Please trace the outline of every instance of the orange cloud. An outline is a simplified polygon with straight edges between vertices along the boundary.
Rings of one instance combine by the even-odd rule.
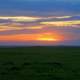
[[[52,21],[53,18],[54,19],[57,18],[58,19],[69,18],[73,16],[64,16],[58,17],[54,16],[48,17],[42,17],[36,16],[38,17],[30,16],[0,16],[0,19],[9,20],[14,22],[9,22],[11,23],[6,24],[6,22],[2,23],[0,23],[0,31],[5,31],[9,30],[7,31],[14,30],[23,30],[23,29],[27,30],[25,29],[30,30],[35,30],[39,29],[37,30],[42,29],[45,27],[45,28],[50,27],[67,27],[80,28],[79,24],[80,26],[80,20],[65,21]],[[30,25],[22,25],[21,21],[24,22],[30,22],[29,24]],[[30,23],[34,21],[37,21],[40,20],[40,22],[38,22]],[[51,21],[48,21],[49,19],[50,20],[51,18]],[[48,20],[46,22],[45,20],[46,20]],[[35,25],[33,24],[35,23]],[[18,22],[20,23],[17,23]]]
[[[0,25],[0,31],[5,31],[9,30],[7,31],[14,30],[25,30],[23,29],[28,30],[33,30],[42,29],[46,26],[43,25],[39,25],[31,26],[20,27],[17,27],[17,25],[15,26],[11,25],[7,26]]]
[[[58,35],[59,34],[49,33],[42,33],[44,34],[40,34],[38,38],[37,39],[37,40],[42,41],[58,41],[62,40],[62,36]]]
[[[60,41],[64,39],[63,36],[60,35],[55,33],[39,33],[37,34],[24,34],[10,35],[2,35],[4,36],[0,35],[0,41]]]

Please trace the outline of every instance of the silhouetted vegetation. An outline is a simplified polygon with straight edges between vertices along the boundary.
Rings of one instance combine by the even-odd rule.
[[[0,48],[0,80],[80,80],[80,47],[15,47],[13,48]]]

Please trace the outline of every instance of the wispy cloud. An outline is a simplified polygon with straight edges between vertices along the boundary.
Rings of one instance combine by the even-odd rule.
[[[80,32],[78,31],[80,28],[80,23],[79,16],[49,16],[45,17],[39,16],[0,16],[0,33],[3,33],[1,34],[0,35],[0,41],[47,41],[45,40],[50,41],[59,41],[74,40],[80,40]],[[13,32],[14,31],[20,32],[18,34]],[[27,33],[28,31],[32,33]],[[11,32],[14,34],[11,34],[9,32]],[[21,32],[23,31],[26,33]],[[6,34],[8,33],[9,33],[10,34]],[[2,35],[3,34],[5,35]]]
[[[74,16],[53,16],[49,17],[51,16],[45,17],[40,17],[36,16],[38,17],[23,16],[0,16],[0,31],[15,30],[25,30],[26,29],[31,30],[32,29],[33,30],[46,28],[51,27],[55,28],[53,27],[63,27],[63,28],[67,27],[80,28],[80,26],[79,26],[80,24],[80,20],[72,20],[71,21],[71,17],[73,19]]]

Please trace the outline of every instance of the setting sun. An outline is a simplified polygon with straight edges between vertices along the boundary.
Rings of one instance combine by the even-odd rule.
[[[60,40],[59,36],[56,35],[52,33],[43,33],[42,35],[41,33],[37,40],[42,41],[59,41]]]
[[[57,41],[57,39],[51,38],[38,38],[38,40],[43,41]]]
[[[8,35],[0,36],[0,41],[60,41],[64,40],[62,36],[56,33],[53,33],[49,32],[51,33],[47,32],[49,33],[44,33],[30,34],[24,34],[12,35]]]

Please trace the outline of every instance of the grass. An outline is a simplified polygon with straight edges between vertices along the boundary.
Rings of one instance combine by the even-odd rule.
[[[5,48],[0,48],[0,80],[80,80],[80,47],[10,47],[12,48],[9,47]]]

